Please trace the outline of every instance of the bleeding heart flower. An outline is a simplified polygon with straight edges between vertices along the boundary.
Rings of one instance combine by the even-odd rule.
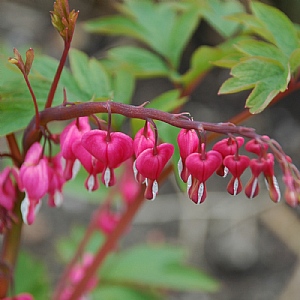
[[[84,148],[94,156],[97,160],[101,161],[104,165],[104,171],[102,174],[102,181],[107,187],[115,184],[114,169],[118,167],[122,163],[131,157],[133,153],[133,142],[132,138],[123,133],[119,132],[114,132],[110,133],[106,131],[102,130],[93,130],[86,133],[82,136],[81,142]]]
[[[146,178],[145,198],[149,200],[154,200],[158,192],[158,185],[157,181],[163,169],[172,156],[174,151],[174,146],[168,143],[164,143],[153,148],[149,148],[145,150],[137,157],[135,166],[137,170],[140,174]]]
[[[205,200],[206,196],[206,186],[205,181],[219,168],[222,163],[222,157],[220,153],[216,151],[212,150],[205,153],[202,146],[202,153],[193,153],[188,156],[186,160],[186,166],[190,173],[191,174],[188,181],[188,194],[190,198],[194,203],[199,204]]]
[[[258,155],[262,155],[261,154],[266,152],[268,148],[268,144],[259,142],[255,139],[250,139],[245,145],[245,149],[249,152],[254,153]],[[267,136],[265,135],[261,137],[267,140],[271,139]]]
[[[42,156],[43,151],[42,146],[37,142],[31,146],[26,155],[24,162],[20,168],[18,185],[20,190],[25,192],[25,197],[21,205],[21,209],[24,223],[28,224],[32,224],[35,216],[40,206],[42,197],[48,192],[49,177],[48,176],[48,162],[46,158]]]
[[[133,148],[136,159],[138,157],[140,153],[149,148],[153,148],[155,144],[155,135],[149,123],[148,121],[147,124],[137,132],[133,141]],[[137,161],[134,161],[133,164],[134,176],[137,182],[141,183],[145,183],[145,178],[138,172],[135,165]]]
[[[274,156],[272,153],[268,153],[266,158],[264,158],[264,162],[265,166],[264,171],[265,180],[266,184],[271,200],[277,203],[281,200],[281,195],[278,183],[276,178],[274,174]]]
[[[181,129],[178,135],[177,140],[179,148],[180,154],[180,158],[178,164],[178,171],[181,178],[186,183],[190,174],[186,166],[185,162],[187,157],[192,153],[193,153],[197,152],[199,144],[199,139],[195,130]]]
[[[61,205],[63,200],[62,189],[66,181],[63,175],[63,170],[61,162],[62,162],[62,157],[61,153],[59,153],[55,156],[50,158],[48,158],[48,176],[49,180],[48,191],[49,196],[48,201],[48,205],[52,207],[57,207]]]
[[[88,191],[94,191],[98,189],[99,187],[99,181],[97,175],[104,171],[104,164],[103,162],[98,160],[87,151],[82,145],[81,141],[77,140],[72,146],[72,150],[75,155],[85,169],[89,174],[85,182],[85,186]]]
[[[135,136],[133,142],[133,148],[135,156],[138,157],[140,153],[149,148],[153,148],[155,143],[155,135],[148,121],[146,125],[138,131]]]
[[[76,141],[81,140],[82,135],[86,132],[90,131],[90,126],[88,121],[88,117],[80,117],[68,125],[62,132],[60,136],[60,140],[61,150],[62,156],[65,160],[64,176],[67,181],[75,177],[78,172],[80,168],[80,163],[79,161],[73,152],[72,147]]]
[[[227,189],[227,190],[231,195],[235,195],[239,194],[242,190],[242,184],[240,178],[240,177],[248,166],[250,162],[250,158],[244,155],[239,155],[236,154],[232,155],[227,155],[223,161],[224,166],[228,168],[229,171],[232,175],[232,177],[228,184]]]
[[[15,201],[16,195],[16,191],[14,186],[13,181],[11,176],[13,175],[17,181],[18,176],[16,171],[11,167],[7,167],[3,169],[3,170],[0,174],[0,205],[4,208],[9,211],[12,211]]]
[[[264,171],[265,167],[264,161],[261,159],[251,159],[250,163],[249,164],[252,174],[252,176],[248,183],[246,184],[245,191],[246,196],[251,199],[257,196],[259,192],[260,187],[259,189],[258,179],[259,175]]]
[[[223,139],[215,144],[212,149],[219,152],[222,155],[223,161],[225,157],[229,155],[233,155],[237,153],[238,149],[242,146],[244,142],[244,138],[242,137],[238,137],[232,138],[231,137]],[[228,173],[228,169],[224,165],[222,162],[222,164],[217,171],[217,174],[220,176],[226,177]]]

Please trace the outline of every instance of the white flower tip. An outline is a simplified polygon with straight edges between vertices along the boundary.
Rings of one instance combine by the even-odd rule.
[[[104,175],[104,182],[106,187],[109,187],[109,183],[111,178],[111,173],[109,168],[106,168]]]

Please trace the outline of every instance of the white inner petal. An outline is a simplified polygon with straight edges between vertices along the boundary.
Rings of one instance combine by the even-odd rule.
[[[104,175],[104,180],[106,188],[107,187],[109,187],[109,183],[111,178],[111,173],[109,168],[106,168]]]
[[[192,183],[192,177],[190,174],[187,181],[187,192],[188,194],[190,187],[191,189]]]
[[[93,175],[90,175],[87,182],[88,191],[90,192],[92,191],[95,184],[95,179]]]
[[[234,196],[236,196],[238,191],[239,183],[238,178],[235,178],[234,183]]]
[[[204,190],[204,184],[202,183],[200,183],[198,191],[198,200],[197,204],[200,204],[203,196]]]
[[[30,203],[28,197],[26,192],[25,197],[22,202],[20,207],[23,221],[27,226],[28,224],[27,219],[29,208]]]
[[[156,180],[153,182],[152,190],[153,198],[150,200],[154,200],[155,199],[158,192],[158,184]]]
[[[180,177],[183,169],[183,165],[181,157],[180,158],[177,165],[178,169],[178,170],[179,175]]]
[[[81,165],[80,161],[79,161],[77,158],[74,162],[72,170],[72,178],[70,179],[74,179],[78,173],[80,169]]]
[[[137,182],[138,182],[137,176],[138,174],[138,170],[136,168],[136,159],[133,163],[133,167],[134,177]]]
[[[255,193],[258,183],[258,178],[256,177],[253,182],[252,187],[250,198],[252,199]]]
[[[224,173],[223,177],[225,178],[228,174],[229,171],[227,167],[224,167]]]
[[[63,197],[62,193],[61,193],[58,191],[56,191],[54,195],[54,202],[56,207],[57,207],[61,206],[63,201]]]
[[[273,178],[274,186],[277,192],[278,196],[278,198],[277,202],[279,202],[281,199],[281,194],[278,182],[276,177],[274,175]]]

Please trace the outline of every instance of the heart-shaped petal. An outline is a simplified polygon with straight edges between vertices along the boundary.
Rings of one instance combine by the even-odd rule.
[[[156,147],[156,154],[152,148],[145,149],[137,158],[135,164],[136,168],[141,175],[152,180],[157,180],[160,175],[164,167],[169,160],[172,156],[174,151],[174,147],[172,144],[164,143]]]
[[[196,178],[201,182],[205,182],[219,167],[222,163],[222,157],[220,153],[216,151],[212,150],[205,153],[205,157],[203,160],[202,155],[203,154],[197,153],[193,153],[188,156],[186,160],[186,166],[190,172],[192,176]]]

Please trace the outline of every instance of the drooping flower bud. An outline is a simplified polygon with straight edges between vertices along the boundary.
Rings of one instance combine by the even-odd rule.
[[[135,166],[137,170],[140,174],[146,178],[145,198],[149,200],[154,200],[158,192],[158,185],[157,181],[163,169],[172,156],[174,151],[174,146],[168,143],[164,143],[159,145],[154,148],[149,148],[145,150],[137,157]]]
[[[185,163],[187,157],[192,153],[198,152],[197,151],[199,144],[199,139],[195,130],[181,129],[178,135],[177,140],[179,148],[180,154],[180,158],[178,164],[178,171],[181,178],[184,182],[187,182],[189,175],[190,175]]]

